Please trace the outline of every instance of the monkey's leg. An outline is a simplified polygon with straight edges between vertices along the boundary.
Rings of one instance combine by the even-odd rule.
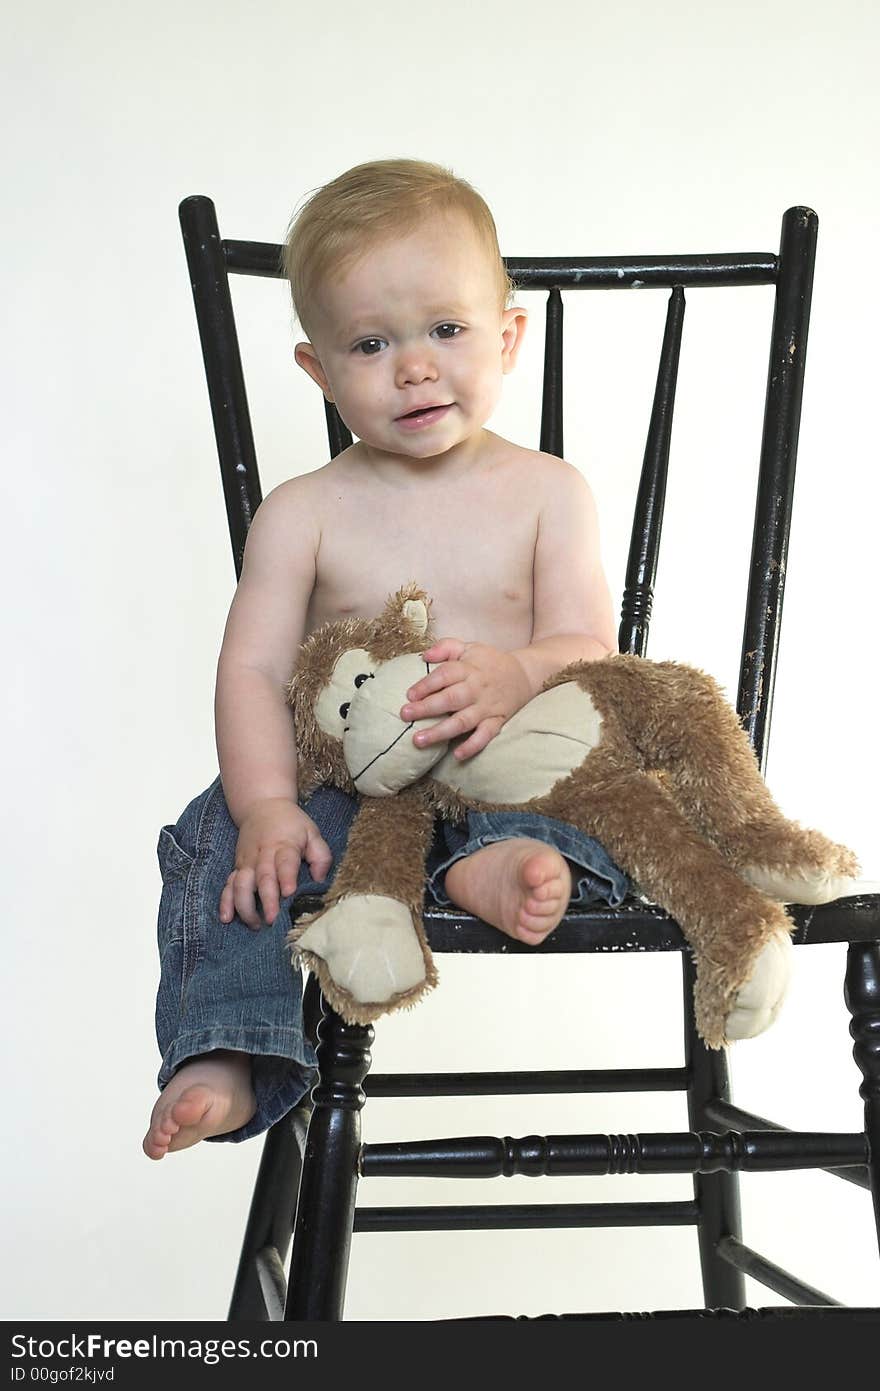
[[[783,908],[743,880],[713,845],[704,839],[679,809],[673,796],[648,774],[614,772],[601,757],[588,759],[585,769],[593,762],[597,776],[576,778],[554,798],[553,815],[568,820],[597,837],[646,894],[674,917],[691,946],[696,966],[695,1011],[698,1032],[710,1048],[761,1032],[771,1023],[781,1003],[787,982],[791,957],[790,922]]]
[[[858,873],[857,859],[849,849],[783,816],[761,776],[754,754],[734,710],[715,681],[704,673],[676,663],[662,662],[627,668],[623,685],[627,696],[624,723],[646,766],[667,780],[675,800],[700,833],[711,841],[741,876],[767,894],[786,902],[822,903],[853,891],[852,877]]]
[[[438,979],[421,921],[425,878],[425,859],[433,828],[433,815],[421,790],[413,787],[391,797],[363,799],[341,863],[320,912],[299,921],[287,939],[317,977],[330,1006],[347,1022],[364,1024],[392,1010],[414,1004]]]

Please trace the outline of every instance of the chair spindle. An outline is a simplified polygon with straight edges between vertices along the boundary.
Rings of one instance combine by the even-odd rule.
[[[221,241],[213,202],[205,196],[192,196],[181,201],[179,213],[204,362],[237,579],[241,573],[245,542],[252,517],[262,498],[252,430],[228,278],[225,249]]]
[[[818,223],[817,215],[807,207],[789,208],[783,216],[764,418],[737,710],[764,771],[775,677],[790,527]]]
[[[563,457],[563,384],[562,377],[563,355],[563,305],[559,288],[553,285],[549,291],[546,307],[545,343],[540,444],[541,451],[553,454],[559,457]]]
[[[670,449],[672,425],[685,305],[684,289],[675,285],[669,298],[664,335],[631,536],[618,641],[620,652],[645,656],[662,526]]]
[[[331,457],[335,457],[352,444],[352,435],[342,420],[334,403],[328,402],[325,397],[324,403],[329,445]]]

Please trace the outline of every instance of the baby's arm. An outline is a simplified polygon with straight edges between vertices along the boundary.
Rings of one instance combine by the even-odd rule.
[[[232,817],[239,829],[235,867],[220,895],[220,920],[229,922],[236,912],[251,928],[261,926],[255,897],[258,893],[266,922],[271,923],[278,914],[280,897],[295,890],[301,858],[306,858],[316,878],[323,878],[331,863],[330,851],[311,819],[302,812],[297,803],[297,766],[292,717],[284,695],[296,652],[303,639],[308,603],[315,579],[316,541],[295,479],[271,492],[256,512],[248,536],[241,578],[230,610],[218,664],[215,705],[216,736],[222,783]]]
[[[508,652],[483,644],[444,638],[424,653],[426,660],[441,664],[407,693],[408,703],[400,710],[403,720],[448,716],[433,727],[414,736],[416,742],[423,746],[469,734],[455,749],[457,759],[466,759],[485,747],[512,715],[542,689],[546,680],[573,660],[598,660],[617,648],[611,596],[601,563],[596,507],[589,485],[572,465],[556,460],[546,466],[552,473],[538,523],[533,572],[533,633],[529,646]]]

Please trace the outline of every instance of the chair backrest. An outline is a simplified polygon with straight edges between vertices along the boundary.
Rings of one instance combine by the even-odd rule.
[[[766,759],[783,601],[818,222],[814,211],[794,206],[783,215],[779,252],[627,258],[595,257],[504,258],[511,277],[522,290],[547,290],[540,449],[563,455],[563,291],[665,287],[671,291],[631,536],[618,640],[620,651],[645,655],[661,535],[686,288],[774,284],[775,298],[738,693],[737,709],[762,768]],[[247,530],[262,497],[228,278],[231,273],[283,279],[279,244],[220,239],[213,202],[202,195],[183,200],[179,212],[203,352],[236,571],[240,575]],[[331,455],[351,445],[351,436],[333,405],[324,401]]]

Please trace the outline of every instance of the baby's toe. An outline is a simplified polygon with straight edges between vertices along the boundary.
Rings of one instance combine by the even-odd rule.
[[[524,913],[520,915],[515,936],[528,945],[536,945],[541,943],[550,933],[556,925],[552,917],[544,919]]]
[[[557,909],[561,895],[561,891],[540,896],[536,893],[531,894],[523,901],[523,911],[531,916],[542,917],[551,914]]]
[[[204,1119],[211,1107],[213,1095],[205,1086],[191,1088],[177,1099],[170,1109],[169,1119],[174,1128],[171,1133],[175,1133],[181,1128],[195,1125]]]
[[[561,856],[553,849],[548,847],[539,849],[525,858],[522,864],[521,870],[523,883],[530,889],[537,889],[545,885],[555,878],[559,878],[564,863]]]
[[[179,1130],[180,1126],[169,1116],[164,1119],[160,1125],[156,1128],[155,1135],[158,1140],[167,1144]]]
[[[562,895],[563,888],[561,876],[555,875],[539,885],[529,889],[529,901],[543,904],[558,900]]]
[[[142,1142],[142,1148],[147,1157],[154,1159],[162,1158],[167,1151],[171,1135],[164,1127],[162,1119],[157,1117],[152,1122]]]

